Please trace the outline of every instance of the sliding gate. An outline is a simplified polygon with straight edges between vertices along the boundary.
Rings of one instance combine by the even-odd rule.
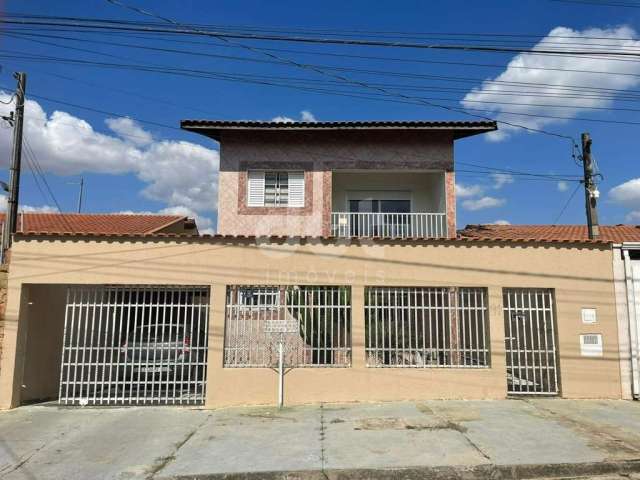
[[[207,355],[207,333],[209,306],[209,288],[194,286],[161,286],[135,285],[123,286],[94,285],[68,287],[67,295],[59,395],[59,403],[72,405],[156,404],[204,404]]]
[[[557,367],[557,353],[555,328],[556,324],[553,291],[549,289],[503,289],[503,302],[505,329],[506,362],[508,394],[531,394],[556,395],[559,391],[559,385]]]

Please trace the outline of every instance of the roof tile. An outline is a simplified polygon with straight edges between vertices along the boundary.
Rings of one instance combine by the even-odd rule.
[[[118,214],[34,213],[24,213],[19,215],[17,229],[21,233],[50,233],[54,234],[69,233],[80,233],[110,235],[145,234],[153,234],[176,222],[185,219],[185,216],[173,215],[129,214]],[[0,223],[4,223],[5,214],[0,214]]]
[[[531,241],[583,242],[589,241],[587,227],[583,225],[502,225],[484,224],[482,225],[469,225],[458,232],[460,238],[480,240]],[[601,242],[613,243],[634,242],[640,242],[640,226],[634,225],[618,225],[604,226],[599,226],[600,234],[597,240]]]

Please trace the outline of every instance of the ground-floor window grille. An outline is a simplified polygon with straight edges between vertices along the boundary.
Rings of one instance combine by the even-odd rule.
[[[557,355],[555,329],[556,324],[553,289],[503,289],[503,302],[505,329],[505,340],[508,394],[535,394],[554,395],[559,392],[559,385],[557,367]]]
[[[484,288],[412,287],[367,287],[365,293],[365,334],[367,367],[452,367],[473,368],[488,367],[490,363],[489,342],[489,329],[486,292]]]
[[[273,367],[278,361],[277,341],[282,339],[285,347],[285,362],[286,366],[311,367],[345,367],[351,365],[351,301],[350,288],[341,286],[228,286],[227,291],[225,324],[224,367]],[[284,333],[277,334],[280,326],[286,327]]]
[[[207,335],[209,304],[209,288],[186,286],[101,286],[75,286],[68,288],[62,354],[59,400],[62,404],[98,405],[123,404],[204,404],[207,360]]]

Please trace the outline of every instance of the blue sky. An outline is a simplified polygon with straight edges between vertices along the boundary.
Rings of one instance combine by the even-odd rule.
[[[83,174],[87,186],[85,211],[181,211],[196,214],[208,228],[215,223],[215,175],[217,144],[198,135],[126,120],[46,100],[39,96],[177,127],[183,118],[245,119],[300,118],[304,110],[318,120],[351,120],[474,119],[463,114],[432,107],[328,95],[265,85],[26,60],[6,57],[16,53],[105,62],[173,66],[232,74],[245,74],[327,80],[287,65],[228,60],[203,56],[149,51],[101,43],[105,36],[85,35],[86,42],[30,37],[15,38],[5,31],[0,36],[0,86],[14,86],[11,71],[27,71],[29,90],[33,123],[27,137],[63,210],[74,211],[78,187],[72,184]],[[610,37],[640,38],[640,9],[567,3],[544,0],[431,1],[325,2],[278,1],[157,2],[129,0],[126,2],[187,23],[282,28],[290,30],[344,30],[341,35],[356,31],[518,34],[538,34],[540,39],[560,26],[582,35]],[[563,58],[563,69],[621,71],[628,75],[566,74],[562,72],[506,71],[515,54],[475,53],[352,47],[313,46],[245,41],[256,46],[310,52],[278,52],[295,61],[388,73],[345,72],[344,76],[368,82],[438,87],[418,94],[459,109],[461,100],[489,99],[481,81],[498,77],[616,89],[629,95],[640,92],[640,63]],[[591,122],[582,119],[640,122],[638,112],[614,110],[610,108],[637,108],[637,101],[600,100],[600,110],[542,107],[519,111],[573,118],[536,126],[576,138],[585,130],[594,138],[593,150],[603,178],[600,208],[601,224],[640,222],[640,170],[636,144],[640,126]],[[506,220],[512,223],[552,223],[577,185],[559,185],[554,181],[534,181],[461,172],[458,225]],[[463,163],[543,173],[581,175],[581,167],[572,161],[569,140],[509,129],[501,141],[477,137],[458,141],[455,152],[459,170]],[[151,19],[99,0],[77,1],[5,1],[4,10],[10,13],[109,18],[146,21]],[[265,57],[205,39],[188,39],[208,45],[182,44],[113,35],[108,41],[261,59]],[[52,199],[40,192],[30,172],[24,171],[21,202],[32,207],[53,206]],[[498,65],[485,67],[335,57],[312,52],[443,62],[468,62]],[[559,222],[584,223],[583,193],[577,192]],[[10,153],[7,129],[0,129],[0,146],[5,166]],[[497,109],[488,115],[531,126],[532,117],[505,116]],[[434,75],[464,78],[462,82],[438,82],[418,75]],[[553,100],[558,104],[589,102],[588,98]],[[40,43],[36,40],[94,51],[86,52]],[[515,102],[522,96],[514,95],[508,101]],[[467,96],[475,88],[477,97]]]

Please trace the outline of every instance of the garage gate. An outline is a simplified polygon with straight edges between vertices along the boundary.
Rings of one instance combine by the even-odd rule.
[[[203,404],[205,399],[209,302],[209,287],[193,286],[164,286],[136,285],[130,286],[101,285],[68,287],[67,294],[60,381],[59,402],[66,405],[114,405]]]

